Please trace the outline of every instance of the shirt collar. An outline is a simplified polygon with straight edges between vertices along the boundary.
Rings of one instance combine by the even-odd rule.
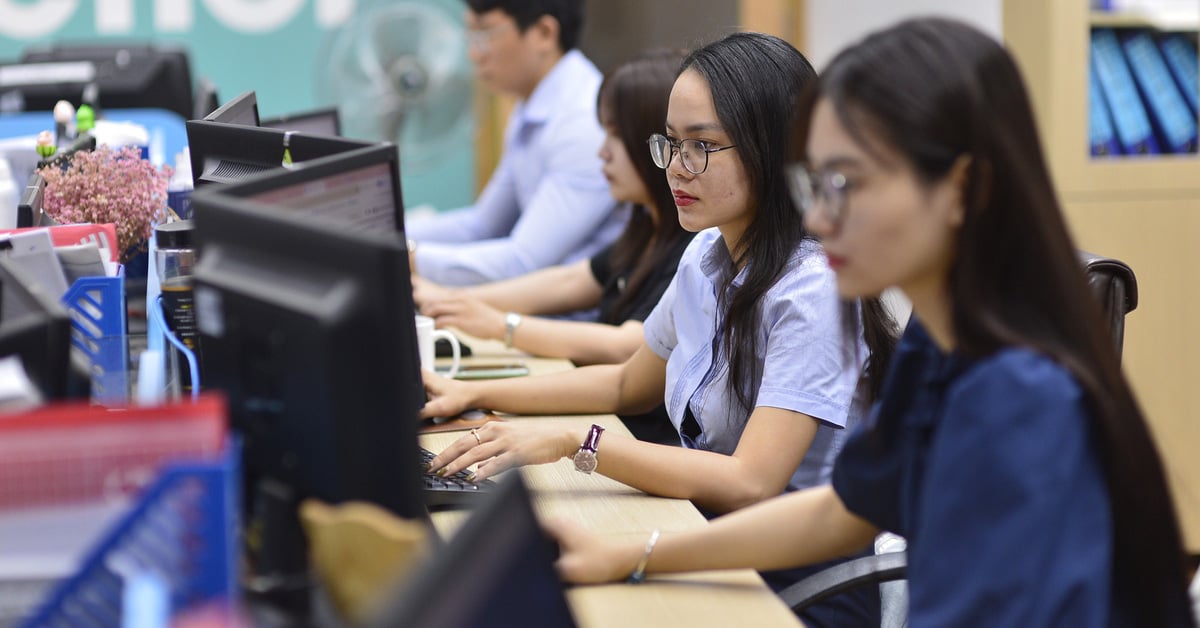
[[[726,279],[734,268],[732,259],[727,248],[723,236],[718,235],[709,242],[706,249],[701,253],[700,268],[704,275],[716,286],[721,285]],[[743,267],[732,280],[731,288],[739,287],[744,281],[747,269]]]
[[[540,81],[528,99],[518,104],[518,114],[522,123],[541,123],[546,121],[553,115],[562,99],[567,96],[572,96],[570,87],[572,77],[576,75],[589,63],[579,50],[573,48],[563,56]]]

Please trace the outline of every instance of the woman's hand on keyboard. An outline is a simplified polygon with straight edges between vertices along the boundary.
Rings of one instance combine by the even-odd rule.
[[[570,428],[552,424],[535,424],[515,422],[490,422],[465,434],[436,456],[430,463],[430,470],[442,475],[451,475],[472,465],[477,465],[473,481],[480,481],[513,467],[554,462],[575,452],[585,436]]]

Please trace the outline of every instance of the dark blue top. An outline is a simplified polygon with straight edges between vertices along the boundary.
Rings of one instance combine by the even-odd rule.
[[[909,619],[912,626],[1119,626],[1123,605],[1111,595],[1112,522],[1106,486],[1091,436],[1081,387],[1065,369],[1047,357],[1026,349],[1008,348],[977,362],[942,353],[915,320],[902,338],[880,398],[865,425],[850,438],[834,470],[833,487],[849,509],[879,527],[908,538]]]

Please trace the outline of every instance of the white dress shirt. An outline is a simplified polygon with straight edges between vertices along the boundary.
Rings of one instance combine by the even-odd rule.
[[[504,152],[493,176],[474,205],[410,224],[406,230],[407,237],[417,242],[416,263],[419,275],[446,285],[472,285],[520,275],[542,268],[591,257],[618,237],[628,218],[611,197],[598,154],[604,133],[596,117],[596,98],[602,76],[592,63],[577,50],[570,51],[550,70],[527,100],[517,103],[506,126]]]

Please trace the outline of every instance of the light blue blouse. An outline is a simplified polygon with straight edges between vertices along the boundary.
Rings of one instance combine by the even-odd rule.
[[[762,321],[758,329],[760,382],[740,382],[756,406],[775,407],[805,414],[819,420],[817,435],[789,483],[788,491],[828,483],[834,460],[849,431],[863,417],[867,404],[857,385],[867,351],[860,337],[855,346],[848,347],[843,337],[835,278],[818,243],[805,240],[793,255],[784,274],[760,301]],[[644,325],[647,346],[667,362],[665,404],[684,446],[732,455],[753,409],[742,406],[730,391],[728,358],[721,346],[721,328],[725,313],[719,310],[717,294],[734,265],[719,231],[715,228],[699,232],[683,255],[675,278]],[[681,428],[688,406],[702,429],[696,440],[684,436]],[[732,280],[731,291],[742,284],[746,272],[745,268]]]
[[[576,49],[567,53],[542,80],[527,101],[518,102],[507,122],[503,155],[491,179],[474,205],[408,224],[406,235],[419,243],[415,256],[420,275],[446,285],[471,285],[520,275],[545,267],[590,258],[618,238],[628,219],[628,212],[612,199],[597,153],[605,135],[596,118],[596,95],[602,76],[595,66]]]

